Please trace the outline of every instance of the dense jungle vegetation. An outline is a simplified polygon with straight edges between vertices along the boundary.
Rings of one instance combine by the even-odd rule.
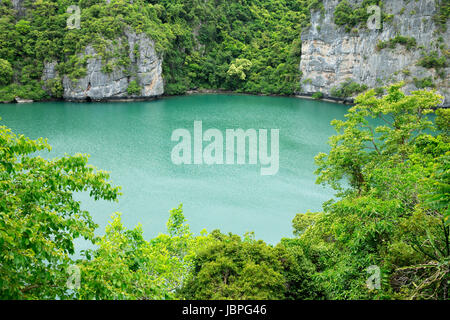
[[[291,94],[298,89],[300,76],[298,68],[301,54],[301,30],[309,24],[310,7],[318,7],[317,1],[307,0],[283,0],[279,1],[259,0],[243,0],[239,1],[225,0],[137,0],[133,1],[113,0],[108,3],[104,0],[24,0],[25,11],[19,13],[14,10],[11,0],[5,0],[0,3],[0,66],[0,101],[10,101],[16,96],[37,100],[52,97],[57,98],[62,96],[61,79],[57,78],[45,84],[41,82],[44,61],[59,61],[58,70],[60,77],[67,75],[74,80],[84,75],[86,59],[78,56],[87,44],[92,44],[107,62],[111,57],[105,51],[108,40],[114,40],[123,35],[125,30],[130,27],[139,32],[145,32],[156,41],[158,51],[164,58],[163,70],[167,94],[177,94],[198,88],[211,88],[253,93],[276,94]],[[65,12],[70,5],[78,5],[81,10],[81,29],[68,29],[65,24],[71,13]],[[125,53],[117,52],[114,56],[120,61],[110,68],[125,66],[131,62]]]
[[[0,4],[0,93],[0,101],[11,101],[17,96],[27,99],[39,100],[51,98],[61,98],[63,93],[62,78],[65,74],[74,80],[85,75],[88,56],[80,57],[86,45],[91,44],[102,58],[107,72],[128,66],[130,62],[126,43],[113,53],[106,50],[109,44],[114,44],[130,28],[139,33],[143,32],[156,41],[157,50],[163,58],[163,73],[166,95],[181,94],[193,89],[217,89],[248,93],[289,95],[300,91],[301,32],[310,25],[310,10],[324,10],[322,1],[316,0],[158,0],[21,0],[22,10],[15,10],[11,0],[2,0]],[[368,19],[367,7],[375,4],[383,8],[383,0],[364,0],[358,6],[341,0],[334,13],[334,22],[349,32],[365,26],[364,21]],[[445,30],[449,12],[449,0],[439,0],[439,12],[433,17],[440,29]],[[81,29],[67,29],[67,21],[73,12],[66,12],[70,5],[79,5],[81,15]],[[58,61],[58,77],[45,82],[41,81],[44,62]],[[389,21],[391,17],[382,12],[382,21]],[[135,85],[129,92],[136,92]]]
[[[293,237],[284,239],[274,246],[258,241],[251,232],[243,236],[223,233],[217,230],[194,235],[186,222],[181,205],[170,212],[166,233],[149,240],[144,239],[141,225],[129,230],[124,227],[119,212],[112,216],[103,236],[95,236],[96,226],[90,213],[82,210],[73,196],[78,191],[89,191],[92,198],[119,201],[120,188],[111,184],[108,174],[89,165],[87,155],[77,155],[48,160],[35,155],[36,151],[51,150],[44,139],[34,140],[14,133],[4,125],[0,127],[0,299],[315,299],[447,299],[450,281],[450,140],[450,109],[434,109],[444,98],[432,91],[421,90],[405,96],[401,83],[387,88],[382,97],[372,89],[360,95],[344,120],[332,121],[337,133],[328,140],[332,151],[316,155],[317,183],[329,185],[336,190],[336,199],[323,203],[323,212],[307,212],[296,215],[293,220]],[[95,244],[95,249],[82,251],[82,259],[73,260],[74,242],[76,238],[84,238]],[[68,287],[68,272],[75,264],[80,271],[81,282],[79,287]],[[368,285],[374,265],[379,271],[379,283],[373,286]]]

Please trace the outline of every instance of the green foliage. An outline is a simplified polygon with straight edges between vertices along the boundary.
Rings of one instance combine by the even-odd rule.
[[[450,152],[448,152],[440,158],[441,162],[434,164],[433,172],[429,178],[429,181],[431,185],[430,193],[423,195],[423,197],[428,205],[432,208],[441,211],[443,214],[444,220],[447,225],[450,224],[450,210],[449,206],[450,192]]]
[[[48,96],[47,92],[42,89],[43,85],[41,81],[32,80],[27,83],[22,85],[14,83],[4,87],[0,87],[0,101],[5,101],[9,102],[14,100],[15,97],[19,97],[25,99],[30,99],[36,101],[46,99]]]
[[[11,299],[303,299],[447,299],[450,276],[450,240],[449,179],[450,169],[449,110],[436,110],[435,124],[428,117],[444,99],[433,91],[417,91],[408,96],[401,92],[402,83],[386,87],[387,93],[380,98],[373,89],[357,97],[355,106],[350,109],[345,120],[333,120],[338,135],[330,137],[330,153],[316,156],[318,183],[329,185],[338,191],[336,198],[324,203],[323,212],[300,214],[293,219],[294,239],[283,239],[275,247],[256,240],[251,233],[241,237],[215,231],[194,236],[187,225],[181,205],[170,212],[166,233],[145,241],[141,225],[129,230],[122,225],[120,214],[114,214],[102,237],[93,236],[96,226],[88,212],[82,210],[79,203],[73,199],[73,193],[88,190],[94,199],[116,200],[119,193],[108,181],[108,174],[87,165],[87,156],[79,155],[46,161],[35,153],[51,149],[43,139],[34,141],[22,136],[16,136],[8,128],[0,127],[0,273],[0,299]],[[74,240],[81,237],[93,242],[97,247],[83,252],[83,258],[73,262]],[[81,269],[81,286],[74,290],[67,290],[68,267],[75,264]],[[370,266],[380,267],[380,289],[370,290],[366,284]]]
[[[224,235],[215,230],[208,238],[206,246],[197,251],[194,259],[192,275],[187,280],[181,292],[182,297],[189,299],[282,299],[284,291],[283,267],[278,250],[272,248],[261,241],[256,241],[249,239],[243,241],[239,236],[231,235]]]
[[[340,26],[344,26],[346,31],[349,32],[356,26],[361,25],[361,27],[365,27],[366,23],[370,17],[370,13],[367,13],[367,8],[372,5],[378,5],[381,9],[383,6],[383,2],[376,0],[365,0],[360,3],[358,7],[354,8],[347,0],[339,1],[339,4],[336,6],[334,14],[334,20],[335,24]],[[386,15],[382,14],[382,23],[384,16]]]
[[[156,42],[156,49],[163,57],[163,75],[165,79],[165,93],[170,94],[179,94],[191,89],[203,88],[233,90],[240,92],[290,95],[299,90],[300,75],[298,69],[301,53],[301,31],[309,25],[310,9],[323,7],[322,2],[313,0],[275,1],[264,0],[235,2],[231,0],[219,2],[213,1],[161,0],[143,1],[111,0],[109,4],[99,0],[75,2],[68,0],[43,0],[28,4],[26,14],[17,22],[11,2],[7,1],[0,2],[0,30],[0,57],[10,63],[16,74],[16,84],[21,86],[41,79],[44,61],[58,61],[59,76],[68,75],[70,79],[75,80],[85,75],[87,57],[81,57],[87,45],[92,45],[102,59],[104,72],[108,73],[130,66],[129,49],[137,56],[138,48],[130,48],[123,34],[130,28],[139,33],[145,33]],[[68,29],[65,24],[68,17],[67,6],[77,3],[81,8],[81,29]],[[252,64],[246,70],[234,70],[233,65],[237,68],[236,61],[248,61]],[[60,90],[46,90],[53,97],[60,97]],[[9,93],[0,91],[0,100],[5,100]],[[241,79],[245,73],[245,81]]]
[[[6,85],[10,83],[12,78],[13,72],[11,65],[7,60],[1,59],[0,60],[0,85]]]
[[[322,99],[324,95],[323,94],[322,92],[316,92],[312,94],[312,98],[315,99]]]
[[[72,198],[75,192],[88,191],[94,199],[116,200],[118,196],[118,188],[113,186],[108,182],[109,176],[106,172],[99,171],[87,164],[88,157],[84,155],[67,156],[52,160],[46,160],[34,154],[38,152],[49,151],[50,147],[43,139],[31,140],[22,135],[17,136],[4,126],[0,126],[0,272],[0,299],[50,299],[72,297],[72,293],[65,286],[68,275],[67,268],[74,263],[71,256],[74,252],[74,239],[81,237],[93,241],[96,226],[88,212],[81,209],[80,203]]]
[[[87,259],[79,262],[83,284],[77,292],[78,299],[175,299],[177,290],[181,287],[183,279],[187,276],[191,263],[193,250],[205,240],[204,236],[193,237],[189,230],[189,226],[185,222],[181,204],[178,208],[172,210],[167,225],[169,235],[161,234],[150,241],[146,241],[143,237],[143,232],[140,225],[131,230],[127,230],[122,224],[120,214],[113,215],[112,220],[106,228],[105,235],[95,240],[98,248],[85,253]]]
[[[130,95],[140,95],[141,91],[141,87],[139,85],[136,80],[134,80],[130,82],[127,89],[127,93]]]
[[[344,176],[348,178],[351,186],[357,190],[362,191],[366,183],[364,171],[367,164],[380,154],[392,154],[401,155],[403,160],[413,147],[413,142],[416,137],[415,131],[420,133],[429,128],[433,124],[423,115],[431,112],[431,109],[441,103],[442,97],[432,92],[418,91],[409,96],[404,95],[400,90],[403,83],[389,87],[387,95],[379,99],[375,98],[375,90],[370,90],[364,95],[359,97],[356,101],[358,106],[351,108],[346,121],[333,120],[332,124],[340,134],[329,139],[332,149],[330,155],[320,154],[315,158],[319,167],[317,171],[319,177],[317,182],[329,184],[338,190],[342,190],[339,182]],[[366,118],[378,117],[388,124],[374,129]],[[389,113],[394,122],[385,119]],[[368,144],[374,149],[368,153]],[[353,136],[358,137],[356,141]]]
[[[307,213],[296,215],[292,222],[294,231],[294,235],[299,236],[306,232],[308,228],[314,225],[318,218],[321,213],[315,213],[307,212]]]
[[[414,78],[413,80],[415,85],[418,89],[429,88],[434,88],[435,86],[433,82],[433,81],[432,77],[427,77],[422,79]]]
[[[66,75],[75,80],[85,75],[85,67],[88,56],[80,57],[87,45],[92,45],[102,59],[104,72],[110,72],[126,67],[131,63],[128,54],[128,41],[123,41],[125,31],[131,29],[138,33],[144,33],[156,41],[156,48],[159,53],[168,48],[169,39],[172,35],[168,25],[161,23],[158,17],[158,7],[143,0],[136,0],[132,2],[124,0],[111,0],[109,4],[104,1],[84,1],[78,2],[63,0],[42,0],[31,3],[27,2],[25,4],[27,10],[21,20],[16,21],[15,14],[12,5],[9,1],[1,1],[0,6],[0,57],[10,63],[15,73],[15,87],[0,88],[0,100],[9,100],[12,95],[28,98],[33,95],[35,100],[40,100],[50,96],[57,98],[61,97],[61,90],[56,82],[49,84],[40,84],[40,88],[35,84],[40,81],[45,61],[58,61],[58,71],[60,77]],[[65,22],[70,15],[65,10],[72,4],[79,5],[81,9],[81,29],[68,29]],[[34,81],[32,92],[25,90],[26,96],[22,94],[20,87],[28,85]],[[46,88],[48,94],[42,94],[42,87]],[[5,85],[2,74],[0,86]],[[121,37],[123,43],[118,46]]]
[[[434,68],[438,70],[442,68],[443,68],[447,67],[448,63],[447,62],[447,58],[444,56],[439,56],[438,52],[434,51],[424,55],[418,62],[417,65],[427,68]]]
[[[292,240],[285,240],[275,247],[270,246],[261,241],[255,241],[251,235],[247,235],[244,239],[232,234],[226,235],[214,230],[207,238],[204,246],[198,249],[195,253],[192,272],[180,292],[182,297],[188,299],[258,299],[306,299],[311,297],[311,293],[314,292],[311,276],[314,270],[314,266],[305,257],[299,246]]]
[[[166,233],[145,241],[141,225],[129,230],[123,226],[120,213],[114,214],[102,237],[94,236],[96,226],[91,217],[72,196],[75,192],[88,191],[94,199],[117,200],[119,189],[110,185],[108,174],[89,166],[85,154],[46,160],[38,155],[51,149],[45,141],[18,136],[0,125],[0,299],[314,299],[447,299],[450,276],[450,171],[449,110],[437,110],[434,124],[428,117],[443,100],[433,91],[419,90],[408,96],[401,91],[402,83],[391,86],[368,91],[358,97],[344,120],[332,121],[337,133],[329,139],[331,151],[316,156],[318,183],[330,186],[337,191],[336,198],[323,204],[323,212],[300,214],[293,219],[294,239],[283,239],[275,247],[254,239],[252,233],[241,237],[216,231],[195,236],[190,232],[181,206],[171,211]],[[66,8],[75,2],[63,0],[42,0],[26,3],[28,10],[18,21],[10,0],[0,2],[0,100],[11,101],[17,96],[35,100],[63,96],[61,78],[40,82],[44,61],[59,60],[58,73],[74,79],[84,76],[87,57],[80,56],[88,43],[94,47],[104,62],[104,71],[109,72],[129,66],[128,47],[116,44],[129,26],[137,32],[144,32],[155,40],[158,52],[164,56],[163,67],[167,93],[174,94],[197,88],[214,88],[264,94],[292,94],[299,86],[300,33],[309,23],[309,10],[323,10],[323,2],[315,0],[273,1],[134,0],[111,0],[110,5],[98,0],[83,0],[78,3],[82,8],[82,29],[66,29]],[[356,8],[341,0],[335,10],[335,22],[350,31],[368,21],[367,6],[383,2],[365,0]],[[448,65],[446,51],[425,54],[419,62],[420,66],[442,70]],[[334,97],[346,98],[365,91],[367,86],[348,80],[331,92]],[[367,268],[374,265],[381,268],[381,290],[371,290],[366,287]],[[75,264],[81,269],[81,288],[71,291],[66,286],[68,267]],[[378,45],[379,49],[404,45],[410,50],[416,47],[416,39],[398,36]],[[83,237],[97,246],[83,253],[83,258],[73,262],[74,241]],[[448,17],[448,3],[440,1],[440,12],[435,18],[442,26]],[[434,87],[431,77],[413,80],[418,88]],[[131,81],[127,90],[129,95],[139,95],[141,89],[136,81]],[[137,57],[139,47],[131,48]],[[319,91],[312,97],[323,98]]]
[[[450,109],[446,108],[448,109],[440,109],[436,111],[436,116],[437,114],[436,121],[436,125],[438,129],[442,131],[445,135],[443,136],[445,136],[449,135],[450,131]]]
[[[57,77],[57,78],[47,80],[44,86],[53,98],[62,98],[64,90],[61,79]]]
[[[139,51],[137,47],[129,48],[124,33],[131,28],[138,33],[144,33],[156,41],[156,49],[163,58],[163,73],[166,94],[182,94],[188,90],[201,88],[230,90],[238,92],[290,95],[300,90],[298,67],[301,55],[301,33],[310,23],[310,10],[324,10],[322,1],[315,0],[273,1],[268,0],[246,1],[157,0],[143,1],[112,0],[109,4],[102,1],[44,0],[26,4],[26,14],[17,20],[11,1],[0,2],[0,57],[11,64],[16,85],[20,87],[41,80],[44,62],[58,61],[59,78],[67,75],[70,79],[75,80],[85,75],[88,57],[83,55],[86,46],[91,44],[102,59],[104,72],[108,73],[129,67],[132,59],[128,53],[130,49],[136,58]],[[354,7],[347,1],[340,1],[335,12],[335,22],[350,31],[364,26],[368,18],[367,7],[371,5],[383,5],[382,1],[366,0]],[[81,29],[68,29],[65,22],[69,16],[65,9],[72,4],[79,4],[81,8]],[[48,93],[44,96],[35,83],[27,98],[32,95],[38,100],[50,97],[61,98],[61,91],[56,82],[50,85],[42,84]],[[378,45],[391,47],[398,43],[403,44],[409,49],[415,48],[415,39],[398,36]],[[0,88],[0,100],[10,101],[12,96],[20,96],[18,87]],[[442,69],[442,61],[424,60],[421,64],[437,66]],[[137,95],[137,86],[131,85],[130,92]],[[447,6],[441,3],[441,14],[445,14]],[[1,77],[0,86],[10,84]],[[245,67],[237,65],[237,61],[246,61]],[[385,21],[388,17],[383,13],[382,17]],[[8,72],[7,79],[11,79]]]
[[[240,80],[244,80],[248,77],[247,76],[245,72],[249,70],[252,66],[252,62],[247,59],[236,59],[230,66],[227,72],[227,75],[231,77],[236,77]]]
[[[408,49],[406,50],[411,50],[415,48],[417,45],[416,39],[413,37],[407,37],[399,35],[396,36],[386,41],[379,41],[377,44],[377,50],[381,50],[388,47],[392,49],[394,49],[398,43],[399,44],[403,45]]]
[[[309,24],[310,16],[308,5],[312,0],[276,1],[261,0],[253,1],[237,1],[228,0],[219,2],[207,1],[162,0],[157,3],[163,7],[159,19],[170,24],[174,40],[170,49],[166,51],[163,69],[166,84],[165,89],[167,94],[181,94],[187,90],[201,88],[231,90],[241,92],[271,94],[292,94],[299,90],[300,75],[298,69],[301,53],[301,31]],[[236,61],[249,61],[251,65],[248,70],[235,70]],[[241,79],[245,74],[245,81]]]
[[[309,4],[309,10],[319,10],[323,12],[324,10],[324,6],[323,1],[319,0],[311,0]]]
[[[332,122],[338,134],[330,138],[331,150],[329,154],[319,154],[316,158],[318,183],[330,185],[338,191],[337,199],[324,204],[324,213],[300,215],[294,219],[294,228],[307,258],[321,271],[315,275],[328,299],[447,299],[447,284],[450,279],[449,265],[450,253],[449,249],[450,233],[448,221],[449,187],[448,182],[449,156],[448,130],[433,136],[428,133],[437,127],[426,117],[444,98],[431,91],[415,91],[409,97],[401,92],[402,83],[387,88],[388,94],[377,99],[374,89],[356,98],[356,106],[350,109],[345,121],[336,120]],[[377,265],[381,271],[381,290],[369,290],[366,285],[368,266]],[[448,121],[445,111],[439,111],[438,130]]]
[[[347,98],[355,95],[364,91],[368,88],[366,85],[362,85],[355,82],[350,79],[348,79],[348,80],[341,84],[340,87],[333,87],[331,90],[331,95],[335,97],[342,98]]]
[[[380,96],[384,95],[385,92],[385,88],[381,87],[378,87],[374,89],[376,96],[380,97]]]

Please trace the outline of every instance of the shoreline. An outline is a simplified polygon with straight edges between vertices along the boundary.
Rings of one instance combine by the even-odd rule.
[[[341,99],[337,98],[329,97],[328,96],[324,98],[318,99],[313,98],[310,94],[295,93],[291,95],[270,94],[252,93],[243,93],[232,91],[223,90],[217,89],[201,89],[197,90],[189,90],[183,95],[204,94],[228,94],[243,95],[256,96],[279,97],[287,97],[303,99],[321,101],[334,103],[338,103],[348,105],[353,105],[353,99]]]
[[[309,100],[320,101],[351,106],[355,105],[353,98],[345,98],[345,99],[328,96],[318,99],[312,97],[312,94],[302,93],[297,93],[290,95],[270,94],[254,93],[238,92],[226,90],[214,89],[196,89],[194,90],[189,90],[182,94],[169,95],[163,94],[158,96],[140,97],[112,97],[104,99],[66,99],[62,98],[58,99],[46,99],[34,101],[35,100],[24,99],[17,97],[12,101],[0,101],[0,104],[25,104],[41,102],[63,102],[86,103],[124,102],[139,102],[152,101],[160,99],[181,96],[179,97],[200,94],[222,94],[241,95],[254,96],[277,97],[295,98]],[[450,108],[450,102],[437,107],[436,109],[445,108],[443,109]]]

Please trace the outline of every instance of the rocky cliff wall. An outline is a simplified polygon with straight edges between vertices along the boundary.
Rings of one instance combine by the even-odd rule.
[[[300,68],[302,73],[301,85],[303,94],[312,94],[316,92],[321,92],[326,96],[332,96],[332,87],[338,87],[349,79],[360,84],[366,85],[370,88],[378,87],[402,80],[406,82],[405,91],[409,92],[417,89],[413,80],[432,77],[435,86],[439,93],[445,96],[445,105],[450,105],[449,68],[440,71],[446,76],[438,76],[437,70],[420,67],[417,63],[423,55],[422,50],[429,51],[441,36],[448,45],[450,37],[450,24],[445,33],[439,34],[433,19],[438,10],[434,0],[405,1],[401,0],[385,1],[383,11],[388,14],[393,15],[391,21],[383,23],[382,30],[369,30],[365,28],[358,28],[358,32],[346,32],[344,27],[338,26],[334,23],[334,12],[339,0],[323,0],[325,12],[316,11],[312,12],[311,27],[302,34],[302,52]],[[416,48],[410,50],[398,43],[395,48],[377,49],[377,42],[382,41],[387,41],[397,35],[415,38],[417,43]],[[353,5],[359,1],[350,1]]]
[[[124,37],[117,39],[106,48],[106,55],[107,55],[118,48],[122,50],[128,48],[127,52],[130,62],[128,66],[124,67],[116,64],[118,58],[109,59],[108,62],[95,50],[93,46],[87,46],[84,53],[79,56],[87,58],[86,69],[85,75],[78,79],[70,79],[66,74],[62,79],[63,91],[64,89],[63,98],[70,101],[85,101],[87,100],[98,101],[128,99],[144,99],[159,96],[164,93],[164,85],[162,75],[162,59],[159,54],[155,51],[155,43],[144,34],[137,34],[131,31],[126,31]],[[44,67],[42,80],[46,81],[58,77],[56,70],[57,62],[47,62]],[[128,88],[131,82],[137,82],[139,92],[128,93]],[[114,66],[112,70],[107,71],[105,68],[106,64]]]
[[[26,11],[25,4],[25,0],[11,0],[13,7],[16,12],[17,17],[22,17],[24,16]]]

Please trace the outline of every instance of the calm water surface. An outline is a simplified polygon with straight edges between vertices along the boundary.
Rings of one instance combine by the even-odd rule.
[[[193,232],[198,233],[204,228],[210,231],[217,229],[242,235],[248,231],[254,231],[258,238],[274,244],[282,238],[292,235],[291,222],[296,213],[320,210],[322,203],[333,196],[333,191],[315,184],[314,157],[318,152],[328,152],[327,138],[335,132],[329,123],[333,118],[343,119],[348,107],[338,104],[292,98],[231,95],[195,95],[191,96],[173,97],[147,102],[113,103],[57,103],[10,104],[0,106],[1,124],[9,126],[14,132],[24,134],[32,138],[45,137],[53,147],[52,152],[43,155],[48,158],[69,154],[86,153],[91,155],[90,163],[111,173],[112,183],[122,186],[123,195],[117,203],[90,200],[87,194],[76,195],[99,225],[98,234],[102,234],[112,212],[122,212],[123,223],[130,228],[141,222],[147,239],[164,232],[169,210],[183,203],[185,215]],[[273,176],[260,176],[260,165],[175,166],[171,161],[171,152],[176,143],[171,141],[172,130],[186,127],[192,134],[194,120],[202,120],[204,131],[210,128],[220,129],[224,134],[226,129],[280,129],[280,168],[278,174]]]

